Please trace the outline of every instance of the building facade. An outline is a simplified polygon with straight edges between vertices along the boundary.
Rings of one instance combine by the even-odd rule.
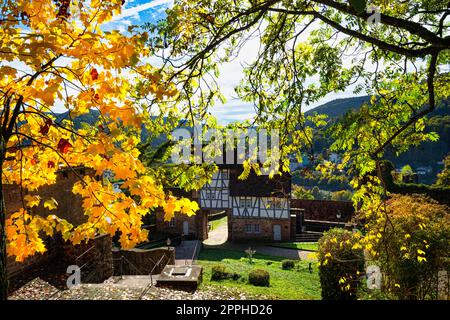
[[[257,175],[252,171],[246,180],[238,179],[243,170],[242,166],[222,166],[219,171],[214,174],[210,183],[206,184],[200,191],[200,207],[204,210],[215,211],[226,210],[228,214],[228,239],[232,241],[247,240],[280,241],[288,241],[291,236],[290,209],[291,187],[291,176],[287,174],[276,176],[271,179],[267,176]]]
[[[179,212],[176,212],[173,218],[169,221],[165,221],[164,216],[164,212],[162,208],[157,208],[155,211],[155,222],[156,232],[172,236],[183,236],[184,239],[191,239],[204,240],[208,238],[208,211],[201,209],[194,215],[188,216]],[[194,191],[190,192],[175,188],[166,189],[166,191],[177,197],[184,197],[199,202],[199,192]]]

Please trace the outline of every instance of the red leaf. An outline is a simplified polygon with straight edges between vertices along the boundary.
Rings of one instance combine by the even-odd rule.
[[[44,124],[46,125],[42,126],[39,132],[39,133],[43,135],[47,135],[49,131],[49,127],[50,128],[48,124]]]
[[[48,161],[48,168],[54,168],[55,167],[55,163],[52,161]]]
[[[58,143],[57,147],[58,151],[59,151],[64,154],[68,152],[70,147],[72,147],[72,146],[68,140],[61,138]]]
[[[37,160],[33,158],[32,160],[31,158],[31,163],[32,165],[36,165],[37,164]]]
[[[90,73],[92,80],[95,80],[93,81],[97,80],[99,75],[96,69],[94,68],[93,68]]]
[[[53,123],[52,119],[47,119],[45,123],[46,125],[51,126]]]

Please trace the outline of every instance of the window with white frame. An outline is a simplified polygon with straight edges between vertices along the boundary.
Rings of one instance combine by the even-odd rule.
[[[206,190],[204,194],[205,194],[205,199],[216,199],[216,195],[214,190]]]
[[[252,206],[252,200],[244,197],[241,197],[239,200],[239,207],[244,208],[251,208]]]
[[[246,224],[245,227],[245,232],[248,233],[260,233],[260,225],[258,224]]]

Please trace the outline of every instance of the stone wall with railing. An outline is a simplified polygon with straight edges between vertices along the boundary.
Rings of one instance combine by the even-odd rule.
[[[162,247],[164,248],[146,249],[136,249],[138,248],[127,250],[113,249],[114,271],[114,275],[120,276],[121,275],[140,275],[159,274],[165,266],[167,264],[175,264],[175,251],[173,247]]]

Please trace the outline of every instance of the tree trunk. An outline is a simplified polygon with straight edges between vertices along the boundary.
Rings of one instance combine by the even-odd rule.
[[[0,168],[2,172],[0,175],[0,301],[7,300],[8,292],[7,262],[6,245],[6,235],[5,228],[6,214],[6,210],[4,200],[3,186],[3,161],[4,161],[6,145],[2,136],[0,143]]]

